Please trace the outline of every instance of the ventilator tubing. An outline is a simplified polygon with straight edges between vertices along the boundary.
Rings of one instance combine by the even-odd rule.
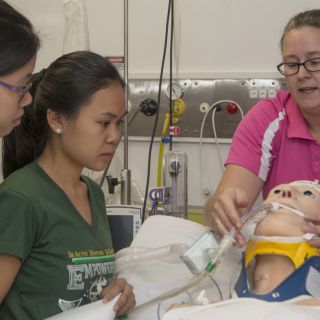
[[[141,263],[148,260],[157,259],[164,260],[167,262],[176,263],[180,261],[180,255],[188,249],[188,246],[184,244],[172,244],[157,248],[133,247],[125,248],[121,250],[116,253],[116,268],[118,273],[125,269],[129,268],[136,264]]]

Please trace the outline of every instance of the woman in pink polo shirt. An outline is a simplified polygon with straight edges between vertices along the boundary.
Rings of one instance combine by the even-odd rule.
[[[277,66],[280,73],[286,77],[288,91],[280,91],[275,98],[262,100],[251,109],[237,128],[226,163],[226,169],[215,193],[210,197],[205,206],[205,213],[209,225],[220,234],[225,234],[232,226],[241,227],[240,215],[251,207],[261,191],[264,198],[274,186],[297,180],[320,180],[320,9],[302,12],[294,16],[286,25],[281,40],[282,63]],[[319,214],[309,217],[310,225],[304,228],[304,232],[320,234],[320,211]],[[312,239],[309,244],[320,247],[320,236]],[[244,245],[244,239],[240,233],[237,238],[240,245]]]

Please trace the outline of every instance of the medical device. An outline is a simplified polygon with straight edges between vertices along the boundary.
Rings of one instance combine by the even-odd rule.
[[[274,203],[268,203],[261,206],[253,209],[248,212],[241,217],[241,221],[242,225],[244,225],[249,222],[253,222],[256,223],[263,219],[267,214],[272,212],[281,208],[288,210],[302,217],[305,215],[300,211],[287,206],[280,203]],[[232,246],[235,241],[235,237],[240,231],[234,227],[222,238],[219,244],[218,248],[212,252],[211,259],[206,266],[206,272],[212,273],[223,256],[228,249]],[[313,236],[312,234],[308,234],[305,236],[309,238]]]
[[[310,246],[307,240],[311,238],[309,233],[302,236],[259,236],[251,235],[247,244],[245,253],[242,258],[240,274],[235,284],[232,296],[254,298],[272,302],[279,301],[284,301],[292,299],[299,299],[307,296],[320,299],[320,258],[318,248]],[[261,293],[255,293],[252,276],[253,272],[252,268],[256,268],[256,262],[254,258],[261,255],[274,255],[284,257],[292,263],[294,270],[279,283],[274,287],[269,288],[269,291]]]
[[[165,156],[164,165],[164,177],[163,179],[164,185],[168,192],[168,199],[163,205],[165,209],[167,214],[184,218],[187,218],[187,196],[188,192],[187,187],[187,158],[186,153],[182,152],[173,151],[169,151]]]
[[[244,260],[242,262],[242,266],[240,275],[235,285],[235,296],[259,299],[272,302],[286,301],[292,299],[302,296],[307,296],[319,299],[320,297],[320,255],[309,257],[304,263],[294,270],[291,274],[272,290],[270,292],[263,294],[257,294],[250,290],[248,277]]]
[[[182,260],[183,260],[194,275],[191,279],[185,286],[169,291],[145,303],[138,306],[133,312],[138,312],[145,308],[149,307],[155,304],[159,304],[163,301],[179,295],[187,291],[192,289],[201,282],[205,282],[207,278],[213,282],[213,275],[218,265],[222,258],[235,242],[235,236],[241,231],[234,228],[218,242],[212,231],[208,231],[198,240],[187,251],[181,255]],[[288,209],[296,214],[303,215],[301,212],[281,204],[277,203],[268,203],[252,209],[241,217],[241,221],[243,226],[250,223],[257,223],[268,214],[281,208]]]
[[[153,203],[151,211],[149,215],[159,214],[158,204],[162,203],[164,212],[162,210],[161,214],[170,215],[187,219],[187,200],[188,194],[187,171],[187,156],[185,152],[170,151],[164,156],[163,175],[163,182],[164,186],[153,189],[150,191],[149,195]]]
[[[225,253],[235,243],[235,237],[240,230],[233,228],[221,239],[220,243],[217,237],[212,231],[208,231],[187,250],[181,257],[181,258],[193,274],[200,274],[204,272],[212,273]],[[242,216],[241,219],[242,225],[254,220],[254,222],[260,221],[266,214],[279,208],[278,204],[270,203],[258,207],[251,210]]]
[[[134,237],[137,233],[140,228],[141,224],[141,212],[142,208],[138,206],[128,205],[107,205],[106,208],[109,225],[111,233],[114,250],[116,252],[124,248],[129,247]]]
[[[164,145],[172,142],[172,136],[180,135],[180,127],[176,126],[180,121],[180,118],[184,113],[186,109],[186,105],[184,101],[180,98],[173,101],[172,116],[170,117],[170,112],[166,112],[164,121],[161,133],[161,139],[159,147],[158,163],[157,176],[157,187],[162,187],[163,171],[163,161]],[[170,122],[170,118],[172,119],[172,126],[169,126]],[[170,136],[168,136],[168,127],[169,129]]]
[[[214,237],[214,235],[210,230],[203,236],[189,249],[185,253],[181,255],[182,260],[184,261],[194,275],[186,285],[180,288],[175,289],[165,293],[135,308],[134,312],[138,312],[145,308],[149,307],[155,304],[159,304],[163,301],[183,293],[193,288],[206,279],[212,280],[213,275],[223,255],[228,251],[235,241],[234,237],[238,234],[239,230],[233,228],[228,234],[223,237],[216,247],[214,247],[217,241]],[[270,203],[258,207],[251,210],[242,216],[241,220],[243,225],[249,222],[255,222],[259,221],[269,213],[280,208],[280,205],[276,203]],[[199,256],[199,250],[200,252],[200,259]]]

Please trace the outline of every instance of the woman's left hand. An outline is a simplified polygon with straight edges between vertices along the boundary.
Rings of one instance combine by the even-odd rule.
[[[312,246],[320,248],[320,212],[318,215],[314,216],[308,216],[306,213],[304,217],[309,223],[309,224],[302,227],[304,233],[312,233],[316,235],[313,238],[307,242]]]
[[[121,294],[118,300],[114,306],[114,310],[118,316],[124,314],[125,314],[135,307],[136,302],[135,300],[135,296],[133,292],[133,287],[125,279],[121,278],[117,278],[111,282],[108,286],[101,291],[100,295],[104,302],[107,302],[111,300],[115,297],[120,293]]]

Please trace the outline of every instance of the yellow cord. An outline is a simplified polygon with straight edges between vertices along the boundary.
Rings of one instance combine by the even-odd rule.
[[[157,187],[161,187],[162,177],[162,172],[163,156],[164,144],[161,139],[159,147],[158,165],[157,180]],[[169,113],[166,113],[165,115],[165,119],[161,135],[161,138],[166,136],[166,134],[169,124],[170,117]]]

